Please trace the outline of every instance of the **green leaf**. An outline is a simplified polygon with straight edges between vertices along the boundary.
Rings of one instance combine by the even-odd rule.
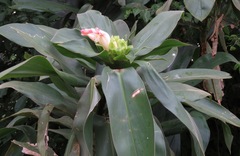
[[[202,21],[208,16],[212,9],[214,5],[215,1],[216,0],[184,0],[184,3],[189,12],[196,18],[201,21]]]
[[[82,79],[75,76],[71,74],[65,73],[61,71],[60,71],[50,64],[48,60],[44,57],[40,56],[35,56],[33,57],[6,70],[0,73],[0,80],[2,80],[12,78],[30,77],[35,76],[58,76],[72,85],[86,85],[90,79],[82,75]]]
[[[193,101],[197,100],[202,99],[208,96],[210,96],[212,95],[202,90],[191,86],[186,84],[175,82],[171,82],[167,83],[167,84],[174,93],[176,96],[180,101],[184,101],[186,99],[192,101]]]
[[[196,46],[183,46],[185,47],[180,47],[178,48],[178,52],[175,59],[174,60],[174,61],[171,65],[167,70],[168,71],[176,69],[180,69],[187,68],[189,67],[189,63],[190,63],[193,57],[195,50],[198,47]]]
[[[35,37],[40,38],[38,37],[43,38],[48,36],[44,36],[44,33],[39,29],[37,25],[27,24],[19,24],[15,23],[13,24],[8,24],[0,27],[0,34],[7,38],[8,39],[22,46],[27,47],[32,47],[32,46],[31,42],[29,42],[23,38],[20,31],[27,33],[28,35],[33,37],[35,34]],[[39,43],[41,43],[40,41]]]
[[[81,97],[79,102],[78,103],[78,107],[73,123],[73,127],[75,134],[77,137],[78,141],[81,146],[81,155],[92,155],[93,153],[92,145],[93,137],[93,130],[92,132],[93,127],[92,122],[93,118],[92,113],[91,113],[100,100],[102,98],[101,97],[95,85],[96,85],[96,79],[94,78],[92,78]]]
[[[12,88],[23,94],[41,106],[43,106],[47,104],[51,104],[62,111],[67,113],[71,116],[73,116],[76,110],[76,103],[72,103],[72,101],[69,101],[64,98],[59,92],[47,85],[43,83],[37,82],[29,82],[13,81],[9,81],[11,82],[7,82],[0,85],[0,89],[7,88]]]
[[[158,10],[157,8],[156,14],[158,14],[164,11],[169,11],[172,1],[173,0],[167,0]]]
[[[120,20],[117,20],[113,22],[117,31],[119,36],[121,37],[119,38],[122,38],[126,40],[127,40],[130,35],[130,30],[126,22],[122,20],[118,19]]]
[[[170,152],[170,149],[167,141],[162,131],[162,129],[159,123],[158,125],[156,120],[155,122],[154,120],[154,134],[155,138],[154,136],[155,146],[155,156],[168,156]]]
[[[63,71],[70,73],[72,73],[79,76],[83,73],[81,69],[82,66],[80,64],[77,60],[69,58],[64,56],[60,53],[57,50],[50,41],[54,34],[56,30],[45,26],[40,26],[32,24],[20,24],[14,23],[12,24],[5,25],[1,27],[0,28],[0,34],[7,38],[8,39],[22,46],[26,47],[33,48],[43,55],[47,56],[50,58],[54,58],[60,65]]]
[[[89,10],[84,13],[76,15],[81,29],[90,28],[95,28],[97,27],[106,32],[111,36],[114,35],[118,35],[115,27],[113,22],[107,17],[102,15],[99,11],[91,10]]]
[[[80,35],[80,31],[76,29],[72,29],[64,28],[63,29],[59,29],[55,34],[51,40],[52,44],[53,42],[56,48],[57,48],[59,52],[68,57],[77,58],[78,61],[82,63],[81,64],[87,68],[94,69],[95,71],[95,63],[90,57],[96,56],[97,54],[92,48],[88,41]]]
[[[233,139],[233,135],[232,135],[230,127],[226,124],[224,123],[222,123],[223,132],[224,136],[225,143],[231,155],[231,147]]]
[[[22,10],[26,9],[36,11],[42,12],[46,12],[57,13],[65,11],[77,13],[78,12],[78,8],[73,7],[68,5],[65,3],[56,2],[47,0],[40,0],[42,1],[36,0],[13,0],[13,1],[15,5],[11,6],[12,9]]]
[[[5,128],[0,128],[0,139],[2,139],[8,135],[9,135],[17,130],[14,128],[7,128],[3,127]]]
[[[160,46],[154,49],[149,53],[143,56],[141,56],[135,59],[139,59],[139,60],[149,57],[147,56],[158,55],[164,55],[168,53],[172,48],[176,47],[189,46],[189,44],[181,42],[181,41],[174,39],[166,39]]]
[[[240,1],[238,0],[232,0],[233,3],[235,7],[239,10],[240,10]]]
[[[188,105],[201,112],[208,115],[208,116],[213,117],[220,120],[224,122],[226,122],[235,126],[240,127],[240,120],[232,113],[227,109],[220,105],[216,102],[212,100],[208,99],[200,99],[202,100],[192,101],[187,100],[184,102]]]
[[[37,133],[38,131],[37,136],[37,146],[41,155],[46,155],[46,147],[49,148],[48,145],[48,127],[50,114],[52,111],[54,107],[54,106],[50,104],[46,104],[39,117],[38,124]]]
[[[138,64],[141,66],[141,74],[146,82],[148,86],[157,99],[161,102],[162,105],[176,116],[189,130],[192,136],[192,137],[197,144],[195,144],[195,151],[200,155],[204,155],[204,151],[202,139],[199,131],[198,128],[193,119],[178,100],[171,89],[170,89],[166,83],[156,71],[150,64],[151,63],[142,62]]]
[[[174,61],[175,60],[178,53],[178,48],[174,47],[175,48],[172,48],[169,52],[164,55],[155,55],[147,57],[145,59],[147,62],[149,59],[149,63],[151,63],[151,65],[158,71],[156,72],[161,72],[169,67]]]
[[[34,142],[35,144],[37,136],[36,133],[35,129],[33,127],[26,125],[20,125],[18,126],[13,126],[12,128],[22,131],[27,139],[28,139],[29,142]]]
[[[178,69],[170,71],[166,73],[161,73],[162,78],[166,81],[169,82],[184,82],[192,80],[212,79],[227,79],[232,77],[228,74],[228,73],[216,70],[210,69],[205,69],[190,68],[186,69]]]
[[[109,114],[110,125],[114,144],[116,151],[119,156],[139,156],[154,155],[154,127],[151,109],[146,92],[144,84],[134,68],[130,68],[115,70],[105,67],[102,73],[102,87],[107,103]]]
[[[80,31],[77,29],[62,28],[62,29],[57,30],[51,40],[51,42],[56,43],[62,43],[74,40],[80,40],[84,38],[83,36],[82,38]]]
[[[152,19],[150,23],[146,26],[133,38],[132,43],[133,47],[134,47],[132,51],[135,55],[136,56],[142,56],[147,54],[153,50],[154,49],[160,46],[167,37],[171,34],[175,27],[183,12],[181,11],[170,11],[166,12],[163,12],[159,14],[154,18]]]
[[[206,68],[211,69],[217,66],[227,62],[233,62],[237,64],[240,64],[240,63],[234,56],[229,53],[223,52],[219,52],[213,57],[212,58],[212,54],[208,54],[204,55],[197,59],[191,67],[192,68]]]
[[[23,96],[20,97],[16,102],[15,107],[14,105],[14,110],[15,112],[19,111],[24,108],[26,107],[28,97],[27,99],[27,97],[23,95]]]
[[[96,142],[95,149],[98,156],[116,156],[116,152],[113,144],[111,131],[110,127],[110,123],[104,118],[106,117],[96,116],[94,118],[95,127],[94,125],[95,133],[95,138]]]
[[[61,53],[69,57],[80,58],[83,56],[88,57],[94,57],[100,54],[98,53],[96,53],[92,48],[88,41],[86,39],[82,39],[78,40],[73,40],[65,42],[59,43],[58,43],[55,45],[66,49],[69,51],[58,49]]]
[[[210,130],[208,125],[207,120],[205,115],[197,111],[191,111],[190,113],[193,118],[195,122],[198,127],[199,130],[202,137],[204,149],[205,152],[209,143],[210,137]]]

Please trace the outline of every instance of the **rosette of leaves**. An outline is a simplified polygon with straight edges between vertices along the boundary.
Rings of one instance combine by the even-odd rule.
[[[11,121],[7,126],[0,129],[1,139],[16,131],[22,131],[25,135],[15,139],[4,154],[8,154],[13,151],[20,153],[22,148],[44,155],[54,154],[54,150],[48,143],[48,136],[49,132],[64,136],[67,140],[67,144],[64,155],[117,155],[122,156],[171,155],[172,151],[166,138],[171,135],[180,134],[182,130],[190,132],[191,138],[192,152],[198,155],[204,155],[209,140],[210,132],[206,121],[211,117],[217,118],[223,122],[240,127],[240,120],[229,111],[209,98],[210,94],[186,83],[206,79],[222,79],[231,78],[228,73],[209,69],[178,69],[165,73],[161,72],[171,65],[175,58],[179,47],[187,44],[168,38],[180,19],[183,11],[169,11],[158,14],[147,26],[137,33],[135,27],[130,30],[124,21],[118,20],[113,22],[99,12],[92,10],[77,15],[78,27],[71,29],[64,28],[59,30],[40,25],[26,24],[10,24],[0,27],[0,34],[22,46],[36,49],[41,55],[34,56],[19,64],[0,73],[0,80],[9,80],[13,78],[34,77],[39,77],[39,82],[9,81],[1,84],[0,88],[13,88],[35,102],[39,106],[33,109],[25,108],[8,117]],[[108,52],[98,48],[94,42],[81,35],[79,30],[87,28],[94,28],[97,27],[106,32],[111,36],[116,36],[127,41],[132,47],[122,59],[122,55],[114,57],[113,64],[108,62]],[[38,119],[36,123],[28,125],[21,121],[30,115]],[[230,131],[226,131],[226,143],[230,148],[231,138]],[[229,128],[225,123],[225,129]],[[8,137],[4,141],[12,139]],[[55,150],[55,154],[61,154]],[[21,147],[16,148],[15,144]],[[171,129],[175,129],[174,134]],[[170,124],[174,122],[179,124]],[[58,127],[50,125],[59,125]]]

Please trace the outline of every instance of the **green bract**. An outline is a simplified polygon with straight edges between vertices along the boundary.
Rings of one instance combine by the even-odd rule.
[[[127,61],[126,55],[129,53],[133,46],[129,46],[127,41],[123,39],[119,39],[121,38],[118,36],[112,36],[110,40],[109,48],[109,52],[108,50],[110,56],[111,56],[114,61],[117,60],[122,60]]]

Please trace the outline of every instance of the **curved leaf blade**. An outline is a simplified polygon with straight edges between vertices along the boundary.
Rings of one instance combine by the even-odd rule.
[[[166,81],[169,82],[184,82],[192,80],[196,80],[211,79],[227,79],[232,77],[227,73],[222,71],[219,71],[211,69],[205,69],[189,68],[187,69],[178,69],[170,71],[166,73],[161,73],[162,78]]]
[[[111,36],[114,35],[118,35],[115,27],[113,22],[107,17],[102,15],[99,11],[91,10],[89,10],[84,13],[80,14],[77,15],[78,23],[79,21],[80,28],[84,29],[85,28],[93,28],[97,27],[106,32]]]
[[[89,78],[83,75],[79,76],[75,76],[74,74],[69,74],[65,72],[63,72],[55,68],[45,57],[41,56],[33,56],[33,57],[12,67],[7,69],[4,71],[0,73],[0,80],[2,80],[12,78],[32,77],[33,76],[53,76],[61,78],[63,81],[67,82],[71,85],[78,86],[84,86],[89,82]]]
[[[15,5],[11,6],[12,9],[22,10],[25,9],[37,11],[44,12],[58,13],[61,12],[66,11],[70,12],[69,11],[76,13],[78,12],[78,8],[73,7],[64,3],[57,2],[45,0],[37,1],[39,0],[14,0]]]
[[[39,151],[41,155],[46,155],[46,149],[50,148],[48,146],[48,127],[50,114],[52,111],[54,107],[54,106],[50,104],[46,104],[39,117],[38,124],[37,133],[38,131],[37,136],[37,146]]]
[[[202,100],[192,101],[186,100],[185,103],[190,106],[203,113],[208,115],[208,116],[216,118],[224,122],[226,122],[235,126],[240,127],[240,120],[232,113],[227,109],[220,105],[216,102],[212,100],[208,99],[200,99]]]
[[[93,139],[93,133],[92,128],[93,130],[93,124],[92,122],[93,118],[93,114],[91,113],[100,100],[102,98],[101,97],[95,85],[96,84],[96,80],[94,77],[89,83],[86,88],[80,99],[78,103],[78,108],[73,122],[73,126],[74,132],[76,136],[81,147],[80,146],[81,155],[93,155],[92,143]]]
[[[189,12],[196,18],[201,21],[202,21],[208,16],[212,9],[214,5],[215,1],[216,0],[184,0],[184,3]]]
[[[239,10],[240,10],[240,1],[238,0],[232,0],[233,3],[235,7]]]
[[[202,99],[208,96],[211,96],[211,94],[209,94],[209,93],[195,87],[193,87],[189,85],[181,83],[175,82],[171,82],[167,83],[167,84],[174,93],[176,96],[180,101],[185,101],[183,100],[187,99],[191,101],[194,101]]]
[[[151,90],[157,99],[161,102],[163,106],[171,112],[188,128],[191,133],[192,137],[196,143],[194,147],[195,147],[195,150],[198,155],[204,155],[204,151],[202,139],[200,133],[196,124],[193,119],[190,115],[184,108],[180,102],[178,100],[171,89],[168,86],[165,82],[155,70],[151,65],[150,63],[142,62],[138,63],[141,67],[141,73],[144,79]]]
[[[48,104],[52,104],[55,107],[65,112],[66,111],[72,117],[76,110],[76,104],[71,101],[66,100],[58,91],[43,83],[37,82],[29,82],[13,81],[9,81],[11,82],[7,82],[0,85],[0,89],[7,88],[12,88],[19,92],[23,94],[32,100],[36,103],[43,106]]]
[[[161,45],[162,42],[171,34],[180,18],[183,12],[181,11],[166,11],[168,12],[163,12],[159,14],[154,18],[152,19],[150,23],[146,26],[132,39],[133,50],[130,52],[135,54],[135,56],[142,56],[147,54],[153,50],[154,49]]]
[[[110,127],[110,123],[104,118],[106,117],[97,116],[96,115],[94,119],[95,123],[94,129],[96,130],[95,133],[96,133],[95,136],[96,142],[95,149],[98,156],[117,156],[115,149],[113,144],[111,131]]]
[[[152,114],[151,109],[146,92],[145,86],[137,73],[134,68],[129,68],[117,70],[112,70],[106,66],[102,73],[102,88],[107,101],[107,104],[109,113],[110,125],[114,144],[117,154],[121,156],[137,156],[154,155],[154,128]]]
[[[210,138],[210,131],[207,121],[206,115],[203,114],[197,111],[191,111],[190,113],[198,127],[203,140],[203,142],[204,150],[206,151]]]
[[[190,67],[193,68],[206,68],[211,69],[215,67],[224,63],[231,62],[233,62],[237,64],[240,64],[240,63],[234,56],[229,53],[223,52],[219,52],[213,57],[212,58],[212,54],[208,54],[204,55],[196,60],[192,66]]]

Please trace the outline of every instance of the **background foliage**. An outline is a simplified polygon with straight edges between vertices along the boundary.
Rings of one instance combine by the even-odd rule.
[[[123,0],[113,1],[82,1],[72,0],[61,2],[57,1],[9,0],[1,0],[1,25],[12,23],[31,23],[45,25],[56,29],[27,25],[28,29],[27,33],[34,33],[40,27],[53,43],[59,45],[58,50],[63,54],[67,54],[61,47],[74,52],[74,49],[68,49],[72,44],[60,45],[64,41],[59,39],[57,35],[62,36],[67,40],[77,37],[75,31],[60,28],[67,28],[78,27],[84,28],[84,24],[75,20],[77,13],[83,13],[90,9],[98,10],[112,20],[123,19],[136,34],[142,30],[156,15],[168,10],[184,10],[182,17],[171,34],[172,38],[191,44],[192,46],[179,47],[177,52],[172,49],[168,54],[163,56],[167,61],[156,61],[152,64],[158,72],[164,71],[161,76],[170,79],[159,80],[155,83],[161,88],[165,87],[165,80],[168,84],[166,90],[170,87],[184,105],[199,126],[204,128],[206,145],[206,155],[238,155],[239,151],[238,128],[223,124],[220,120],[238,126],[240,125],[228,120],[227,116],[221,118],[215,113],[217,120],[203,114],[201,107],[211,110],[210,114],[215,111],[223,112],[228,111],[216,104],[213,108],[207,108],[209,101],[204,100],[194,103],[181,98],[189,94],[183,95],[189,86],[185,86],[181,83],[193,78],[189,75],[185,75],[184,70],[174,72],[174,69],[203,68],[213,68],[220,65],[218,70],[226,71],[232,75],[232,79],[224,80],[225,88],[219,80],[204,81],[202,84],[198,81],[188,81],[187,84],[195,85],[199,88],[207,90],[212,94],[213,98],[239,117],[238,96],[239,70],[233,70],[238,68],[239,61],[239,10],[240,4],[235,0],[230,1],[224,0],[217,1],[213,0],[198,0],[194,3],[188,0],[180,1],[160,1],[141,0],[127,1]],[[104,90],[104,80],[92,78],[95,72],[92,58],[84,57],[79,68],[76,62],[63,59],[56,54],[52,57],[66,65],[64,71],[71,74],[66,75],[51,66],[43,57],[35,56],[39,53],[49,55],[44,48],[40,47],[36,44],[31,43],[31,38],[27,38],[28,43],[22,42],[16,44],[8,40],[12,34],[6,36],[7,27],[1,27],[1,34],[6,37],[1,37],[0,67],[2,71],[27,59],[24,63],[31,67],[31,62],[47,65],[34,74],[38,77],[25,78],[26,74],[20,68],[16,68],[24,74],[16,76],[12,75],[4,77],[6,73],[1,74],[2,79],[18,77],[22,82],[3,83],[2,88],[10,86],[16,90],[4,89],[0,91],[1,99],[1,117],[4,118],[15,113],[15,118],[11,117],[1,121],[1,155],[21,154],[21,148],[29,145],[20,143],[26,141],[44,143],[45,134],[43,129],[49,126],[49,146],[59,155],[80,151],[71,148],[77,143],[71,129],[82,129],[84,135],[77,136],[85,150],[92,143],[88,141],[92,134],[87,131],[92,120],[96,122],[94,127],[97,138],[93,151],[103,154],[114,155],[115,151],[110,142],[111,138],[107,113],[115,115],[119,112],[108,112],[105,105],[99,106],[95,117],[91,112],[98,102],[104,103],[100,96],[102,92],[109,97],[114,93]],[[142,68],[141,76],[148,84],[152,91],[150,98],[154,114],[161,124],[154,122],[154,129],[161,135],[161,128],[168,140],[165,149],[169,149],[168,144],[176,155],[192,155],[193,150],[185,140],[191,140],[185,126],[155,100],[159,99],[164,106],[164,100],[169,96],[153,98],[154,90],[150,85],[153,80],[149,76],[158,77],[152,68],[144,64],[138,63]],[[29,88],[32,93],[41,95],[40,91],[33,88],[45,88],[44,91],[48,90],[48,102],[54,104],[61,110],[67,110],[67,115],[54,111],[51,105],[39,110],[38,105],[42,106],[47,101],[42,101],[41,97],[33,97],[20,87]],[[66,102],[73,107],[67,108],[58,104],[65,100],[66,93],[71,98],[80,99],[77,109],[68,98]],[[117,75],[121,80],[126,78],[130,84],[132,82],[123,75],[131,73],[135,76],[136,80],[140,78],[131,68],[121,75]],[[67,91],[60,94],[49,88],[51,81],[55,82],[56,87]],[[211,78],[211,73],[197,72],[198,79]],[[179,75],[183,76],[183,79],[176,80],[170,75]],[[78,121],[74,119],[75,110],[81,116]],[[107,150],[101,151],[101,144],[108,145]],[[52,75],[47,79],[41,79],[37,76]],[[18,29],[24,30],[24,26],[12,24]],[[117,93],[119,86],[113,83],[111,88],[116,88]],[[102,91],[96,84],[101,82],[103,86]],[[49,42],[41,41],[42,45],[49,46]],[[108,73],[112,69],[105,69],[103,75]],[[79,90],[75,91],[71,86],[77,86]],[[39,152],[45,153],[43,145]],[[81,81],[72,75],[81,76]],[[121,110],[125,108],[112,108],[112,110]],[[33,66],[30,71],[35,71],[37,67]],[[82,103],[88,103],[89,108],[85,107]],[[42,127],[37,126],[40,122],[44,122]],[[219,79],[228,77],[218,75]],[[71,59],[77,56],[72,53]],[[120,29],[126,31],[126,26]],[[62,79],[67,82],[62,85]],[[24,117],[25,114],[33,117]],[[176,58],[171,55],[176,53]],[[34,83],[38,80],[42,83]],[[52,122],[48,126],[48,121]],[[82,77],[83,72],[86,76]],[[211,133],[209,144],[208,140]],[[173,47],[178,45],[174,43]],[[217,74],[213,75],[215,79]],[[199,107],[200,103],[204,105]],[[52,150],[46,152],[52,153]],[[82,87],[86,87],[85,91]]]

